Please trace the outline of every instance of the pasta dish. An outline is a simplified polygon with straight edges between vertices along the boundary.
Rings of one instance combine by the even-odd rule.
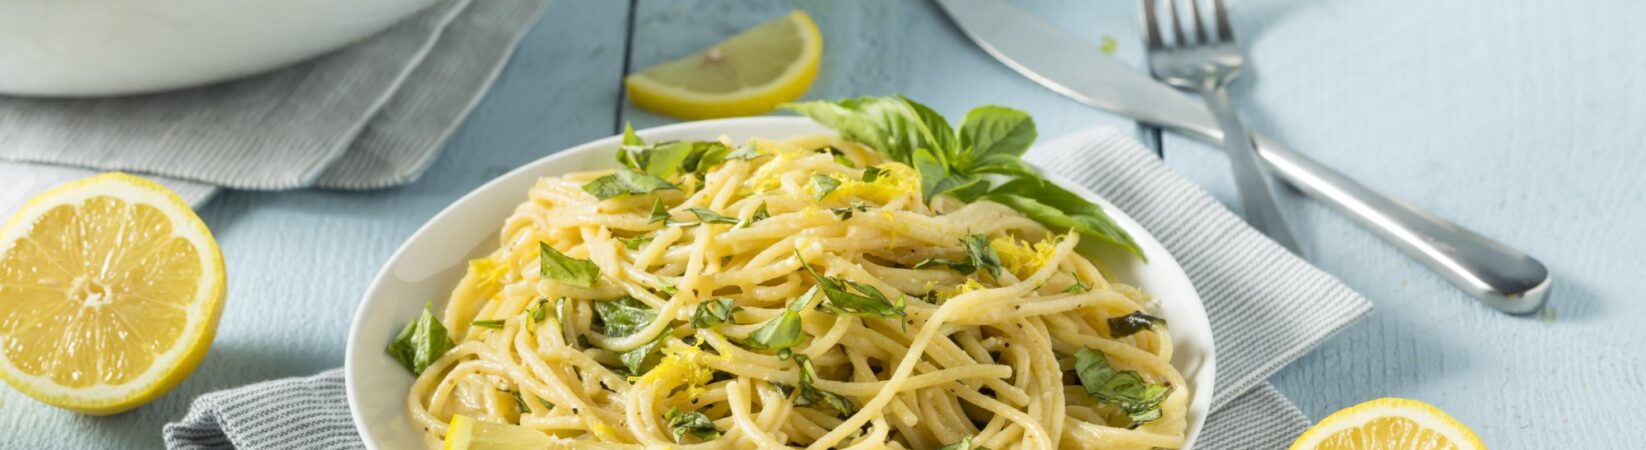
[[[995,123],[972,123],[895,142],[828,115],[859,114],[869,101],[890,102],[917,117],[924,106],[899,98],[804,103],[792,107],[840,130],[840,136],[646,143],[630,132],[616,152],[623,168],[540,179],[502,226],[497,250],[475,261],[441,307],[427,310],[388,349],[418,376],[404,406],[430,442],[439,442],[455,416],[530,428],[565,446],[706,448],[1119,449],[1181,448],[1190,388],[1171,364],[1172,340],[1145,293],[1105,275],[1104,265],[1078,250],[1093,245],[1136,246],[1093,205],[1066,201],[1067,192],[1039,180],[1032,171],[982,171],[983,151],[1021,131],[966,133]],[[1006,149],[1014,161],[1023,149]]]

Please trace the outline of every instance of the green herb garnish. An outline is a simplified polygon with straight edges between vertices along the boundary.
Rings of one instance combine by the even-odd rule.
[[[820,201],[840,185],[840,181],[827,175],[821,174],[813,174],[811,178],[814,199]]]
[[[904,296],[899,295],[895,301],[889,300],[885,294],[870,285],[846,279],[823,276],[814,270],[796,248],[796,257],[804,268],[817,282],[827,301],[820,305],[821,308],[837,315],[850,315],[885,318],[906,316]]]
[[[527,315],[534,323],[541,323],[546,318],[547,312],[547,298],[538,298],[532,307],[528,308]]]
[[[980,268],[985,270],[998,279],[1001,269],[1001,263],[998,255],[989,244],[988,236],[981,234],[971,234],[959,240],[967,255],[966,261],[959,261],[941,258],[928,258],[918,262],[911,268],[918,269],[939,265],[947,266],[963,275],[969,275],[975,272]]]
[[[593,302],[597,316],[601,319],[601,333],[613,337],[625,337],[633,334],[643,329],[657,318],[657,312],[645,304],[634,298],[626,296],[615,300],[597,301]]]
[[[630,238],[618,238],[619,242],[626,248],[630,250],[639,250],[640,248],[654,240],[654,236],[648,235],[643,235]]]
[[[1117,371],[1108,364],[1106,356],[1101,352],[1088,348],[1081,348],[1076,354],[1076,374],[1087,394],[1103,402],[1116,406],[1126,413],[1134,425],[1138,425],[1161,418],[1161,404],[1172,389],[1167,385],[1146,383],[1136,371]]]
[[[495,329],[503,329],[505,321],[503,320],[477,320],[471,322],[471,326],[482,328]]]
[[[972,446],[972,441],[974,437],[970,435],[964,437],[958,442],[941,447],[937,450],[989,450],[988,447],[978,446]]]
[[[814,287],[789,304],[778,316],[771,319],[742,340],[744,346],[754,349],[785,349],[797,345],[803,341],[802,320],[800,313],[809,302],[810,298],[817,292]]]
[[[650,174],[621,169],[613,174],[602,176],[583,185],[582,189],[601,200],[604,200],[623,195],[634,195],[645,194],[661,190],[667,190],[678,189],[675,185],[660,177]]]
[[[764,154],[755,143],[749,142],[727,155],[727,159],[733,159],[752,160],[764,156]]]
[[[387,348],[387,353],[414,375],[419,375],[434,361],[455,346],[446,329],[432,313],[432,302],[427,304],[419,317],[407,324]]]
[[[694,207],[696,208],[687,208],[687,211],[692,213],[698,217],[701,223],[716,224],[735,224],[740,223],[738,219],[719,214],[708,208]]]
[[[830,208],[830,211],[836,215],[842,220],[848,220],[852,218],[855,212],[863,212],[867,210],[868,206],[867,204],[860,202],[854,202],[853,204],[847,207],[835,208]]]
[[[693,314],[691,321],[691,327],[698,329],[705,329],[712,328],[720,324],[731,322],[733,314],[742,308],[733,306],[733,301],[729,298],[717,298],[704,302],[700,302]]]
[[[683,437],[688,433],[696,436],[703,441],[712,441],[721,437],[722,433],[707,416],[699,412],[682,412],[672,406],[664,415],[665,420],[670,426],[675,442],[680,443]]]
[[[1033,121],[1025,112],[998,106],[978,107],[968,113],[958,130],[952,129],[945,119],[926,106],[900,96],[896,97],[867,97],[838,100],[789,103],[781,106],[834,128],[844,138],[867,144],[890,159],[913,167],[920,177],[924,197],[928,202],[940,195],[948,194],[963,201],[990,200],[1009,206],[1044,224],[1071,230],[1120,246],[1142,258],[1143,253],[1134,240],[1095,204],[1044,181],[1036,169],[1021,160],[1021,156],[1038,136]],[[996,188],[993,180],[1007,180]],[[996,174],[1000,178],[984,178]]]
[[[546,243],[540,242],[540,269],[542,277],[564,284],[586,288],[592,287],[598,279],[600,271],[598,266],[591,261],[572,258],[558,251]]]
[[[664,329],[657,337],[643,345],[631,350],[619,353],[619,359],[628,370],[631,375],[643,375],[658,364],[659,358],[653,357],[655,352],[666,340],[670,333]]]
[[[756,209],[748,220],[748,224],[752,224],[769,218],[770,214],[768,210],[766,201],[763,201]]]
[[[1166,323],[1165,319],[1143,313],[1139,310],[1126,315],[1107,319],[1111,336],[1115,338],[1125,337],[1146,329],[1154,329],[1154,327],[1164,327]]]
[[[861,179],[864,183],[872,183],[881,177],[888,175],[889,171],[878,167],[871,166],[864,168],[864,169]]]
[[[1063,293],[1074,294],[1083,293],[1089,291],[1090,287],[1087,285],[1076,275],[1071,274],[1071,277],[1074,278],[1074,282],[1063,291]]]
[[[807,355],[798,353],[791,356],[800,367],[797,384],[793,401],[795,406],[823,405],[835,411],[837,417],[844,419],[856,413],[856,408],[852,400],[846,397],[819,389],[813,386],[816,373],[812,363]]]

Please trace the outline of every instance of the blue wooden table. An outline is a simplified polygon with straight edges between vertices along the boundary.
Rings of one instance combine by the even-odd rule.
[[[1623,0],[1556,2],[1469,0],[1249,0],[1232,2],[1235,26],[1253,68],[1235,87],[1247,123],[1366,183],[1541,257],[1555,274],[1554,296],[1545,315],[1513,318],[1482,307],[1350,222],[1292,193],[1282,201],[1313,261],[1374,301],[1376,312],[1273,377],[1276,385],[1315,420],[1345,406],[1381,396],[1410,397],[1437,404],[1477,431],[1494,448],[1640,448],[1646,445],[1646,349],[1646,309],[1635,292],[1645,271],[1646,240],[1637,231],[1646,213],[1646,43],[1639,30],[1646,17],[1646,2]],[[382,262],[424,221],[463,193],[515,166],[572,145],[612,134],[627,120],[641,127],[671,122],[628,105],[619,89],[622,74],[684,54],[797,6],[813,13],[827,38],[824,65],[809,98],[903,93],[954,117],[976,104],[999,103],[1030,111],[1046,138],[1097,124],[1132,130],[1161,150],[1167,162],[1229,203],[1234,198],[1225,160],[1214,150],[1074,103],[1021,78],[975,49],[926,1],[763,2],[648,0],[557,0],[525,39],[518,53],[427,175],[410,186],[375,192],[227,192],[200,211],[222,244],[230,275],[229,298],[213,350],[198,371],[174,392],[143,408],[115,417],[86,417],[44,406],[5,388],[0,393],[0,448],[147,448],[159,446],[161,424],[181,418],[191,400],[202,393],[267,379],[309,374],[341,365],[346,332],[358,299]],[[1094,42],[1108,36],[1120,42],[1115,56],[1137,65],[1141,60],[1131,1],[1021,0],[1016,3]]]

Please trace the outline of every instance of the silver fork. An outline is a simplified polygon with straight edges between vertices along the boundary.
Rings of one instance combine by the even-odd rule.
[[[1263,167],[1249,135],[1242,124],[1231,102],[1226,88],[1239,74],[1243,66],[1243,57],[1236,46],[1223,0],[1212,0],[1216,31],[1203,26],[1197,0],[1188,0],[1194,40],[1187,39],[1183,21],[1179,19],[1177,0],[1167,0],[1169,15],[1165,26],[1171,30],[1173,39],[1169,46],[1163,37],[1156,19],[1156,0],[1141,0],[1142,20],[1151,72],[1157,78],[1179,88],[1197,91],[1201,94],[1226,137],[1223,142],[1233,170],[1246,220],[1251,225],[1295,254],[1302,255],[1301,249],[1280,212]]]

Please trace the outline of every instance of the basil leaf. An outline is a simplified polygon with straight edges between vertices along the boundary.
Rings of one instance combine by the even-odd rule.
[[[941,447],[937,450],[989,450],[989,447],[979,446],[972,446],[973,436],[969,435],[964,437],[958,442]]]
[[[599,278],[599,267],[591,261],[572,258],[562,253],[545,243],[540,242],[540,269],[542,277],[564,284],[587,288],[592,287]]]
[[[908,106],[915,119],[920,123],[919,131],[923,141],[921,147],[933,148],[944,154],[945,160],[952,163],[960,150],[955,141],[955,132],[944,117],[925,105],[901,96],[896,97]]]
[[[855,212],[861,212],[866,211],[868,207],[866,204],[859,202],[854,202],[851,206],[839,208],[830,208],[831,212],[836,215],[842,220],[848,220],[852,218]]]
[[[765,155],[755,143],[749,142],[732,152],[725,157],[728,159],[733,159],[752,160]]]
[[[666,340],[670,333],[666,329],[652,340],[641,346],[631,350],[623,352],[618,355],[620,360],[633,376],[643,375],[658,364],[660,357],[653,357],[655,352]]]
[[[888,170],[877,167],[871,166],[864,168],[861,180],[865,183],[874,183],[876,180],[889,174]]]
[[[643,329],[657,318],[658,313],[645,304],[631,297],[626,296],[615,300],[597,301],[593,302],[597,315],[601,320],[601,328],[596,330],[608,336],[617,338],[629,336]]]
[[[973,173],[981,174],[988,173],[1007,175],[1013,175],[1026,178],[1039,178],[1038,171],[1033,167],[1016,156],[998,153],[984,156],[974,161],[969,169]]]
[[[796,250],[796,256],[800,261],[802,266],[818,283],[817,287],[822,291],[827,301],[819,307],[835,314],[885,318],[894,317],[906,317],[904,297],[900,295],[895,302],[888,299],[882,292],[870,285],[849,280],[824,276],[815,271]]]
[[[631,122],[625,122],[625,127],[621,145],[626,146],[645,146],[645,141],[638,137],[635,133]]]
[[[969,265],[986,270],[994,277],[998,279],[1001,272],[1001,262],[998,256],[989,243],[988,236],[981,234],[971,234],[961,240],[962,244],[966,251]]]
[[[655,175],[627,170],[619,170],[613,174],[600,177],[581,186],[584,190],[599,199],[604,200],[623,195],[632,195],[645,194],[661,190],[667,190],[678,189],[675,185]]]
[[[742,342],[744,346],[754,349],[787,349],[803,342],[802,319],[798,311],[804,307],[816,290],[805,293],[788,305],[780,315],[769,320],[761,327],[748,335]]]
[[[630,250],[637,250],[654,240],[654,236],[648,235],[643,235],[630,238],[618,238],[619,242],[626,248]]]
[[[925,198],[929,201],[933,198],[946,193],[966,202],[974,201],[982,192],[987,190],[988,186],[984,179],[977,175],[951,175],[940,179],[928,188],[929,193]]]
[[[711,441],[720,438],[722,433],[706,415],[696,411],[682,413],[677,408],[671,407],[663,416],[671,429],[675,442],[680,443],[685,434],[689,433],[694,435],[703,441]]]
[[[495,329],[499,330],[503,328],[505,321],[503,320],[479,320],[471,322],[471,326],[482,328]]]
[[[937,155],[932,149],[920,148],[913,154],[912,165],[919,177],[925,201],[929,202],[941,191],[937,189],[941,180],[948,178],[950,173],[948,167]]]
[[[832,146],[826,146],[817,150],[831,154],[835,163],[850,168],[857,168],[856,164],[848,158],[846,156],[842,151]]]
[[[645,142],[634,133],[632,123],[626,122],[622,141],[617,156],[618,161],[626,167],[633,170],[639,171],[643,171],[645,166],[644,158],[646,147]]]
[[[545,320],[547,312],[547,299],[543,298],[538,298],[534,306],[527,310],[528,315],[534,323],[541,323]]]
[[[693,141],[689,154],[680,166],[681,170],[700,175],[705,173],[726,160],[732,150],[724,144],[716,141]]]
[[[733,314],[741,309],[741,307],[734,307],[732,299],[726,298],[718,298],[705,302],[699,303],[691,318],[691,327],[698,329],[707,329],[712,328],[723,323],[732,322]]]
[[[677,287],[673,284],[662,278],[661,276],[653,275],[653,277],[657,284],[655,287],[658,291],[671,296],[679,292],[678,291]]]
[[[686,209],[698,217],[701,223],[717,224],[735,224],[740,223],[738,219],[719,214],[708,208],[695,207]]]
[[[1170,392],[1172,387],[1166,385],[1146,383],[1136,371],[1118,371],[1110,367],[1104,354],[1090,348],[1081,348],[1076,354],[1076,374],[1087,394],[1105,403],[1114,405],[1127,414],[1133,424],[1141,424],[1158,419],[1161,415],[1161,404]]]
[[[446,329],[432,313],[432,302],[427,304],[419,317],[407,324],[386,349],[388,354],[414,375],[420,375],[432,363],[455,346]]]
[[[920,120],[914,110],[904,99],[892,97],[864,97],[835,101],[814,101],[782,104],[778,107],[799,113],[836,130],[842,138],[864,143],[884,154],[891,160],[908,163],[915,148],[927,147],[925,125]]]
[[[659,223],[666,223],[670,220],[671,216],[663,204],[661,198],[654,199],[654,203],[650,213],[648,224]]]
[[[972,109],[966,116],[958,132],[960,149],[968,149],[974,161],[997,155],[1009,156],[1015,159],[1023,154],[1037,137],[1036,127],[1032,118],[1025,112],[1009,108],[991,105]]]
[[[816,374],[814,366],[806,354],[795,354],[791,356],[800,367],[797,384],[793,401],[795,406],[807,406],[820,404],[828,407],[836,412],[837,417],[847,418],[856,413],[856,407],[850,398],[815,388],[813,384]]]
[[[1146,261],[1146,257],[1135,240],[1098,206],[1075,194],[1053,184],[1038,180],[1021,178],[1002,184],[981,198],[1006,205],[1042,223],[1075,231],[1124,248]]]
[[[566,320],[569,313],[570,302],[569,302],[567,297],[559,297],[555,303],[555,318],[557,323],[563,328],[570,326]]]
[[[667,179],[675,177],[682,173],[687,159],[691,157],[696,146],[694,142],[686,141],[672,141],[657,144],[650,149],[649,154],[645,161],[645,173],[652,175],[661,179]]]
[[[830,193],[840,185],[840,181],[827,175],[821,174],[812,174],[811,181],[813,188],[813,195],[816,200],[821,201]]]
[[[767,206],[767,203],[763,201],[756,209],[747,223],[752,224],[769,218],[770,216]]]
[[[1162,327],[1166,325],[1165,319],[1143,313],[1139,310],[1126,315],[1107,319],[1111,337],[1117,338],[1125,337],[1146,329],[1154,329],[1154,327]]]

